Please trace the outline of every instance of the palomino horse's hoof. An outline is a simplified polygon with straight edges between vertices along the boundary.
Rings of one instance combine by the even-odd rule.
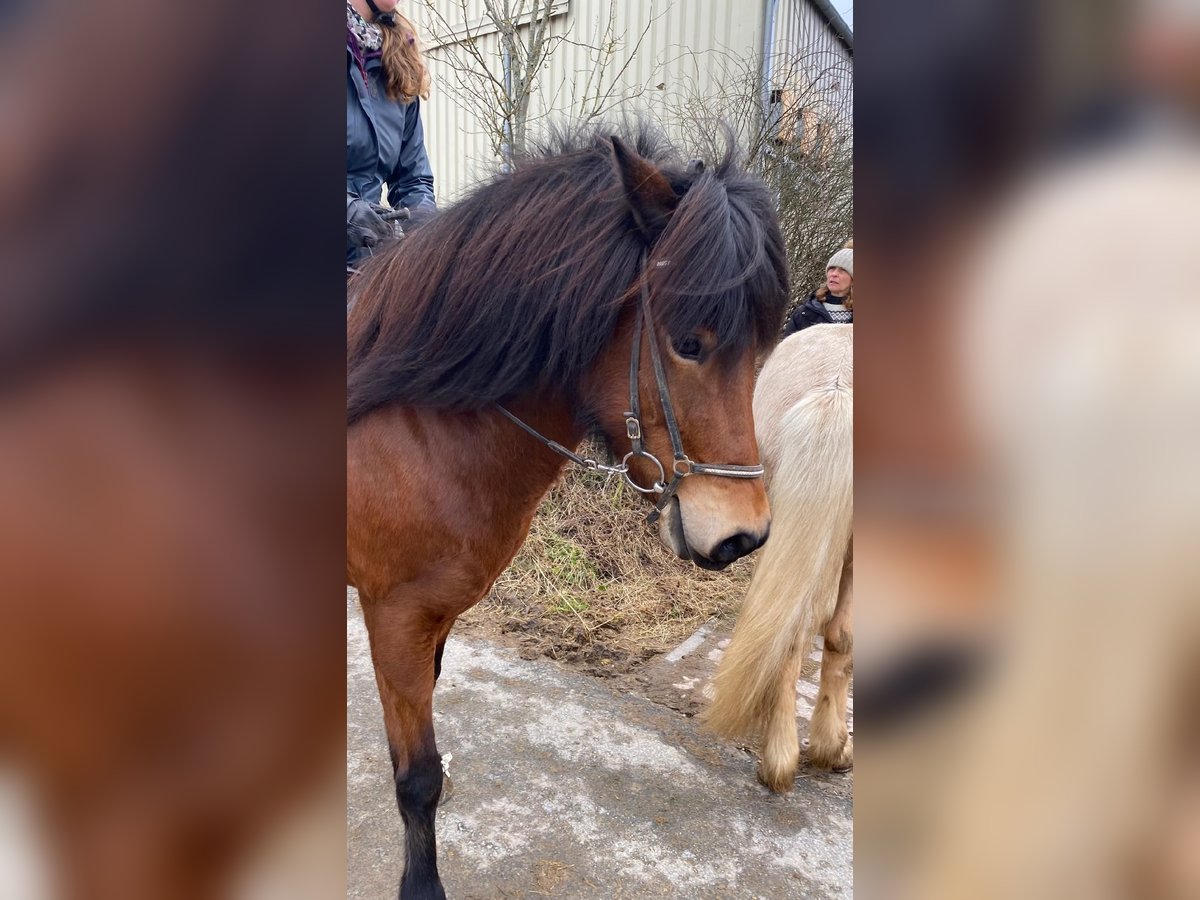
[[[848,738],[837,750],[827,750],[823,752],[814,752],[811,745],[807,748],[807,760],[809,764],[817,768],[826,770],[836,773],[845,773],[853,769],[853,738]]]

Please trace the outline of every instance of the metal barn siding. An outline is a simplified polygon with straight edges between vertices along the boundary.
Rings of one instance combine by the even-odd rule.
[[[792,84],[784,84],[781,77],[772,84],[773,88],[790,87],[809,97],[819,97],[823,118],[846,123],[852,120],[853,98],[853,54],[813,0],[777,0],[775,47],[777,59],[793,59],[797,63],[791,67]],[[779,74],[783,75],[789,67],[783,62]]]
[[[570,38],[555,49],[542,72],[538,89],[530,105],[529,135],[536,136],[549,122],[577,120],[587,102],[582,95],[594,66],[594,52],[579,44],[596,44],[602,41],[611,8],[614,14],[612,35],[620,45],[609,63],[604,82],[606,88],[627,59],[644,28],[649,27],[636,54],[620,76],[611,99],[626,98],[623,102],[609,103],[608,118],[618,117],[622,111],[644,109],[659,119],[680,108],[688,97],[708,97],[746,73],[757,72],[763,48],[763,24],[767,3],[728,0],[556,0],[549,33]],[[467,29],[476,36],[476,46],[497,79],[503,81],[499,36],[487,26],[483,0],[434,0],[432,12],[427,3],[406,3],[400,8],[415,22],[430,65],[432,93],[423,110],[426,144],[434,174],[439,203],[450,202],[495,170],[498,162],[486,129],[455,94],[456,74],[448,59]],[[846,51],[809,0],[776,0],[776,49],[804,46],[806,37],[819,40],[822,54]],[[827,49],[820,25],[832,41]]]

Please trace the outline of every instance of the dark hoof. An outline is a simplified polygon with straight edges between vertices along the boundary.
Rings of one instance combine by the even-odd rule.
[[[399,895],[399,900],[446,900],[446,894],[441,884],[438,882],[431,885],[426,885],[419,887],[402,884]]]

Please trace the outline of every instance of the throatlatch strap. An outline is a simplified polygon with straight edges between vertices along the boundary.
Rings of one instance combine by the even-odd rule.
[[[495,404],[497,409],[512,422],[543,443],[553,451],[578,464],[589,468],[589,462],[595,463],[582,457],[559,443],[544,436],[510,412],[503,405]]]

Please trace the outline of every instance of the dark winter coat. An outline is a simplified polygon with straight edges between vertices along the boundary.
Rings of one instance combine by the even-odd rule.
[[[802,305],[795,310],[785,323],[784,335],[786,336],[813,325],[832,323],[833,320],[829,312],[825,309],[824,304],[814,293],[810,295]],[[851,324],[853,314],[851,310]]]
[[[425,149],[419,99],[406,103],[388,99],[385,92],[386,82],[379,53],[366,55],[361,65],[349,43],[347,49],[348,80],[347,105],[347,193],[373,203],[379,203],[383,183],[388,183],[388,202],[393,208],[408,207],[418,218],[422,207],[428,210],[434,208],[434,179]]]

